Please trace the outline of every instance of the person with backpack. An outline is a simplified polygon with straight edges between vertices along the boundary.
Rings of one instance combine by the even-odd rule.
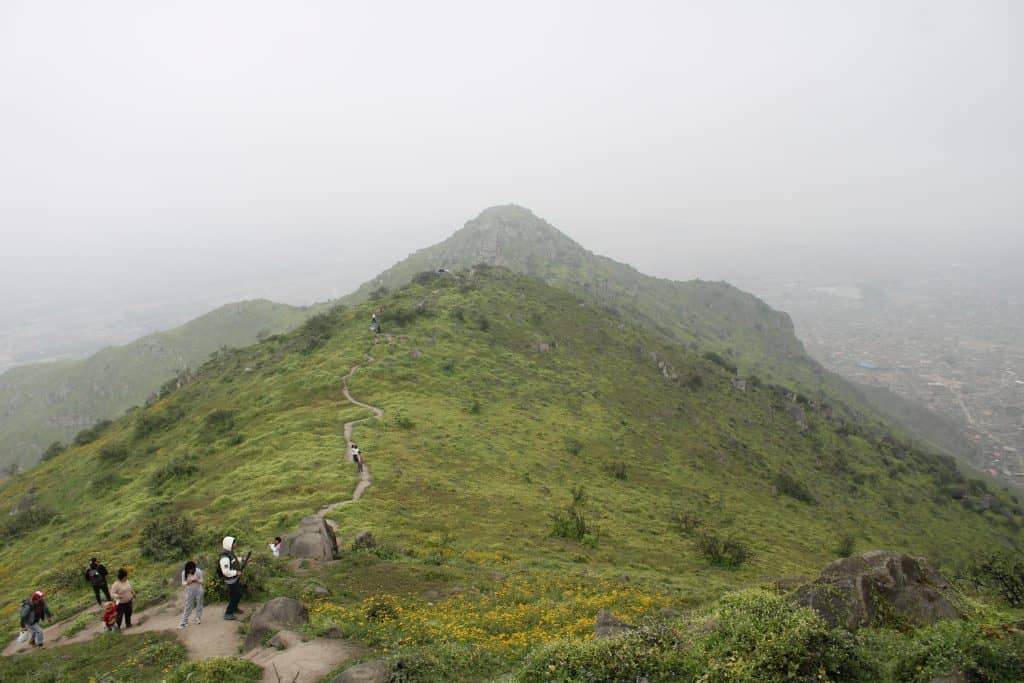
[[[95,597],[98,605],[102,607],[104,601],[101,601],[100,594],[102,592],[108,602],[112,600],[106,579],[108,572],[106,567],[98,562],[96,557],[90,559],[90,564],[85,573],[85,577],[87,581],[94,590]]]
[[[131,584],[127,579],[128,573],[125,568],[118,569],[117,579],[111,587],[111,592],[117,607],[116,621],[117,627],[120,631],[123,621],[125,629],[132,627],[131,620],[133,609],[133,601],[136,594]]]
[[[52,615],[44,600],[45,594],[41,591],[35,591],[30,597],[22,602],[19,612],[21,628],[31,630],[31,645],[38,647],[42,647],[44,643],[44,633],[39,623],[46,619],[52,619]]]
[[[352,460],[357,466],[357,472],[362,472],[362,459],[361,452],[358,446],[354,442],[351,445],[351,456]]]
[[[194,560],[189,560],[184,567],[181,578],[181,583],[185,590],[185,607],[179,628],[187,627],[190,614],[194,608],[196,615],[195,624],[200,625],[203,609],[204,588],[203,581],[203,573]]]
[[[219,574],[224,579],[228,589],[229,601],[223,618],[227,620],[236,620],[236,614],[244,612],[237,606],[241,599],[242,587],[240,581],[242,566],[234,552],[236,541],[235,537],[225,536],[222,542],[222,551],[219,556],[218,567]]]

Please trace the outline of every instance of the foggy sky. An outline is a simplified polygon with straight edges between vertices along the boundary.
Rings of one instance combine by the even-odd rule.
[[[439,241],[487,206],[512,202],[529,207],[593,251],[632,263],[654,274],[687,277],[675,255],[780,241],[794,244],[891,240],[934,242],[968,237],[1018,250],[1024,228],[1023,2],[1003,1],[575,2],[96,2],[4,1],[0,15],[0,308],[29,310],[57,299],[155,297],[219,287],[232,295],[252,293],[300,303],[343,294],[414,250]],[[295,293],[297,281],[315,276],[323,294]]]

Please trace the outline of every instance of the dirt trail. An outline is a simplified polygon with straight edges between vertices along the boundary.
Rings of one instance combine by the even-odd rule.
[[[283,681],[294,683],[313,683],[320,680],[346,660],[362,655],[364,651],[356,644],[348,641],[319,638],[303,642],[298,634],[287,634],[289,645],[285,650],[258,646],[247,653],[239,655],[244,639],[237,628],[241,622],[222,619],[224,604],[209,604],[205,606],[203,624],[191,624],[182,630],[178,628],[183,608],[183,595],[179,594],[175,600],[137,612],[133,617],[133,625],[126,633],[172,631],[185,646],[191,661],[213,657],[243,656],[264,668],[263,683]],[[82,642],[107,633],[100,620],[98,608],[91,608],[84,613],[95,615],[95,620],[73,636],[63,637],[64,630],[77,621],[77,615],[54,624],[44,629],[46,647],[57,647]],[[344,396],[352,404],[373,411],[373,416],[347,422],[343,426],[344,438],[350,451],[354,425],[385,414],[381,408],[360,402],[352,397],[348,385],[349,378],[362,366],[356,365],[342,379]],[[364,465],[351,498],[324,506],[316,514],[322,518],[330,511],[359,500],[372,482],[368,465]],[[7,656],[28,653],[36,648],[12,640],[0,654]],[[260,604],[246,604],[245,609],[251,613],[259,608]],[[336,523],[326,520],[335,529]]]
[[[361,402],[353,398],[349,390],[348,381],[361,366],[357,364],[342,379],[344,397],[352,404],[374,412],[373,416],[351,421],[344,423],[343,430],[346,447],[351,452],[353,428],[356,424],[375,418],[383,417],[384,412],[381,408]],[[363,468],[359,475],[359,481],[350,499],[340,501],[323,506],[317,511],[317,516],[324,518],[326,514],[341,507],[352,503],[360,499],[365,491],[372,483],[369,466],[364,462]],[[326,520],[334,529],[336,526],[331,520]],[[373,357],[368,357],[368,361],[373,361]]]
[[[346,660],[363,654],[363,650],[355,644],[347,641],[318,638],[304,642],[296,635],[287,650],[279,650],[269,647],[257,647],[244,654],[239,653],[245,637],[239,633],[239,621],[223,620],[224,603],[205,605],[203,623],[196,625],[193,620],[185,629],[179,629],[184,599],[179,595],[178,599],[137,612],[133,617],[133,626],[123,632],[128,634],[165,631],[174,633],[185,646],[190,660],[222,657],[243,656],[264,668],[263,683],[277,683],[279,674],[281,681],[301,683],[316,683]],[[60,647],[86,641],[98,636],[119,637],[117,633],[107,634],[100,620],[98,608],[91,608],[85,612],[96,617],[86,628],[70,637],[63,637],[63,631],[77,619],[70,618],[44,629],[46,648]],[[9,644],[2,652],[3,656],[17,655],[34,651],[32,646],[15,642]],[[244,606],[248,614],[255,613],[262,604],[251,603]]]

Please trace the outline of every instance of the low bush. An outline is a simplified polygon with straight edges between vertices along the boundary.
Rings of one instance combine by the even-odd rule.
[[[235,422],[235,415],[234,411],[223,409],[216,409],[207,414],[203,421],[203,433],[208,437],[215,437],[225,434],[233,429]]]
[[[6,544],[16,539],[27,535],[38,528],[46,525],[57,515],[54,511],[44,506],[38,505],[33,505],[26,510],[10,515],[3,515],[0,521],[0,544]]]
[[[98,472],[91,480],[89,485],[92,492],[100,494],[111,491],[118,488],[124,484],[125,480],[119,475],[115,469],[105,469]]]
[[[991,553],[969,568],[966,574],[967,581],[972,584],[975,589],[980,590],[999,599],[1012,608],[1024,608],[1024,562],[1016,556],[1002,553]]]
[[[103,446],[99,452],[99,457],[102,462],[108,465],[119,463],[125,460],[129,457],[129,451],[127,445],[120,443],[111,443]]]
[[[85,445],[96,440],[113,424],[111,420],[100,420],[92,426],[79,432],[74,438],[74,443],[78,445]]]
[[[152,473],[149,482],[150,491],[157,494],[168,483],[190,478],[200,470],[193,456],[177,456]]]
[[[134,424],[133,437],[137,440],[168,428],[180,420],[184,413],[178,406],[170,406],[161,410],[147,409],[140,413],[137,417]]]
[[[787,496],[799,501],[811,504],[816,504],[816,500],[804,483],[785,471],[780,471],[774,475],[772,482],[779,494]]]
[[[956,620],[944,621],[915,631],[908,643],[897,649],[893,679],[913,683],[925,683],[958,672],[964,675],[958,680],[1015,683],[1024,680],[1024,638],[1019,629],[994,627]]]
[[[263,680],[263,669],[252,661],[234,657],[212,657],[183,664],[174,669],[166,679],[167,683],[253,683]]]
[[[551,536],[581,542],[594,538],[594,531],[587,521],[584,507],[587,499],[587,495],[584,488],[580,486],[572,490],[573,499],[570,505],[564,508],[548,514],[551,522],[550,532]]]
[[[262,599],[269,593],[271,581],[285,573],[284,564],[280,559],[259,555],[253,555],[246,566],[242,581],[243,589],[243,596],[247,599]],[[226,584],[216,568],[219,555],[204,564],[207,602],[217,602],[226,601],[228,597]]]
[[[733,537],[722,537],[716,531],[704,528],[697,534],[696,543],[698,551],[714,566],[729,568],[738,568],[753,557],[753,550],[743,541]]]
[[[144,524],[140,534],[139,543],[141,553],[145,557],[160,561],[177,561],[184,557],[188,557],[197,546],[197,537],[194,523],[188,518],[175,513],[169,513],[152,517]]]
[[[735,375],[738,369],[736,365],[726,360],[723,356],[716,352],[712,351],[707,351],[703,354],[703,358],[716,364],[731,374]]]
[[[41,461],[45,462],[55,457],[64,451],[67,448],[60,442],[54,442],[45,449],[41,456]]]
[[[626,480],[628,475],[625,463],[618,461],[613,461],[604,465],[603,468],[607,474],[619,480]]]

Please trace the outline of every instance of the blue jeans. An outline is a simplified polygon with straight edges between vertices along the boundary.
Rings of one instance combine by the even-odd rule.
[[[241,588],[240,580],[227,585],[229,598],[227,607],[224,615],[233,615],[236,611],[241,598],[242,586]]]

